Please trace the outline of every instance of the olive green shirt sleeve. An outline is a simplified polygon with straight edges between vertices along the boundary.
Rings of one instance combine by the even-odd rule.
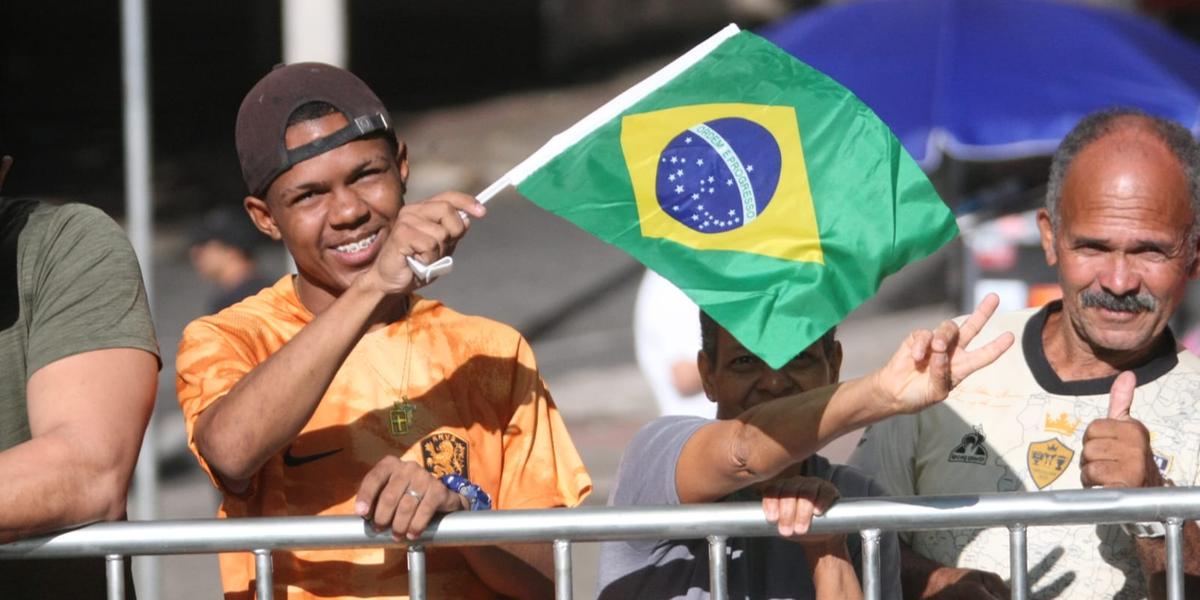
[[[23,295],[28,302],[23,308],[28,309],[27,379],[40,368],[67,356],[106,348],[137,348],[159,355],[147,298],[136,256],[124,232],[112,219],[94,207],[74,204],[53,208],[40,234],[23,253]],[[36,221],[41,215],[35,212],[30,221]]]

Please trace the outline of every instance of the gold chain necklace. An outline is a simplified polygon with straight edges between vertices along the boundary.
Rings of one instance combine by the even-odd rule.
[[[411,366],[411,358],[413,347],[413,339],[411,329],[412,308],[410,304],[405,311],[406,346],[403,371],[400,389],[400,399],[394,403],[389,415],[389,427],[393,436],[401,436],[407,434],[412,424],[415,409],[408,396],[408,384]]]

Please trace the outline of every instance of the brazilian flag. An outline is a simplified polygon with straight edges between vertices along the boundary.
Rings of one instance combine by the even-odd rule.
[[[954,218],[923,173],[884,123],[847,89],[753,33],[731,33],[685,67],[590,129],[516,184],[519,191],[535,203],[625,251],[672,282],[746,346],[774,368],[781,367],[875,292],[882,278],[935,251],[957,234]]]

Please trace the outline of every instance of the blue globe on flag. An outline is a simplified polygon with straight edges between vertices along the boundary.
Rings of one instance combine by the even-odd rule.
[[[663,211],[690,229],[703,233],[721,233],[741,227],[757,218],[769,205],[780,180],[781,154],[778,144],[768,129],[751,120],[739,117],[729,117],[709,121],[689,128],[671,140],[661,153],[656,178],[656,197]]]

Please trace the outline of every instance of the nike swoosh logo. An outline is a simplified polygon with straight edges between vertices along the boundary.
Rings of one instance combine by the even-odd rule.
[[[335,454],[341,451],[342,447],[331,450],[308,455],[298,456],[292,454],[292,447],[289,445],[283,457],[284,464],[289,467],[297,467]]]

